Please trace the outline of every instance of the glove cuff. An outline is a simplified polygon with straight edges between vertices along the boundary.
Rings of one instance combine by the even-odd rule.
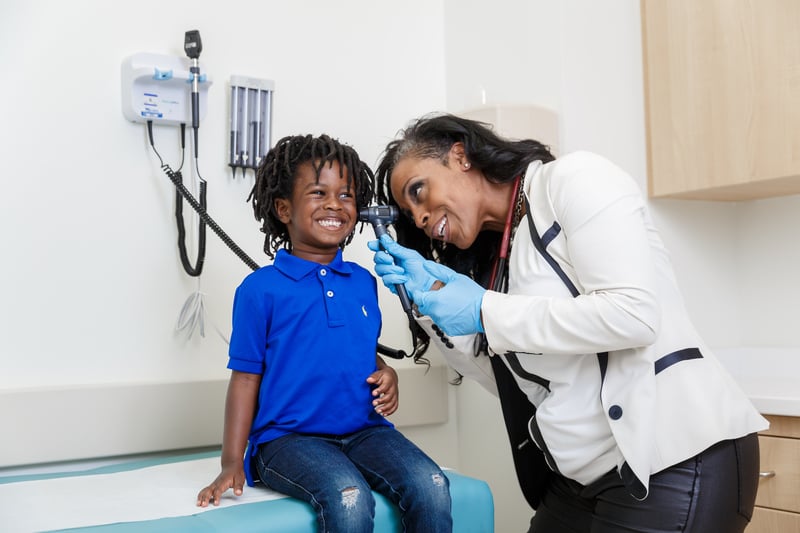
[[[486,292],[485,289],[477,300],[475,304],[476,308],[475,310],[476,324],[476,333],[485,333],[482,322],[481,310],[483,298]]]

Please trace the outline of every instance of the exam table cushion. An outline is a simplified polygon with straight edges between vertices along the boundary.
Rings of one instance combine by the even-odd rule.
[[[245,495],[235,499],[228,490],[219,507],[198,508],[194,505],[197,492],[219,472],[219,451],[192,454],[170,455],[153,459],[125,462],[82,471],[43,473],[0,477],[0,513],[4,531],[11,532],[60,530],[119,533],[200,532],[225,531],[250,532],[311,533],[316,531],[316,517],[310,505],[262,487],[245,487]],[[485,533],[493,531],[494,516],[492,495],[486,483],[445,469],[451,488],[454,531],[461,533]],[[399,510],[381,495],[376,494],[375,533],[400,532]]]

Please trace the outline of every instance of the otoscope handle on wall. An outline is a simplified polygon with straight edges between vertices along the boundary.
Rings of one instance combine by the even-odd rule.
[[[198,145],[199,111],[200,106],[199,95],[199,90],[200,72],[198,59],[202,50],[202,42],[198,30],[190,30],[185,33],[184,49],[191,62],[190,70],[191,76],[191,103],[192,127],[194,135],[194,147],[195,157],[198,158]]]

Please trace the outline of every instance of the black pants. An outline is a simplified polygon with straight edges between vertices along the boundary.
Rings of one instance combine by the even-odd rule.
[[[611,533],[634,532],[645,533],[666,532],[715,533],[742,533],[752,515],[758,483],[759,461],[758,436],[754,433],[738,439],[720,442],[694,457],[650,476],[648,497],[639,502],[626,491],[615,469],[587,487],[555,474],[532,521],[529,533]]]

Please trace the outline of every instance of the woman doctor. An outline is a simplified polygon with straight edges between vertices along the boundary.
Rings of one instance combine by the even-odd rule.
[[[759,455],[756,432],[768,427],[689,322],[665,249],[653,225],[638,186],[626,172],[598,155],[581,151],[554,159],[547,147],[534,140],[510,140],[496,135],[488,125],[441,113],[417,119],[389,143],[378,168],[379,202],[398,206],[405,216],[395,225],[399,245],[386,236],[369,244],[374,253],[375,270],[388,288],[403,282],[422,317],[418,319],[454,369],[497,393],[505,370],[512,389],[535,408],[521,442],[511,442],[522,490],[536,511],[529,532],[742,532],[751,517],[757,488]],[[500,395],[511,438],[521,408],[506,393]],[[542,459],[527,464],[517,457],[526,448]]]

